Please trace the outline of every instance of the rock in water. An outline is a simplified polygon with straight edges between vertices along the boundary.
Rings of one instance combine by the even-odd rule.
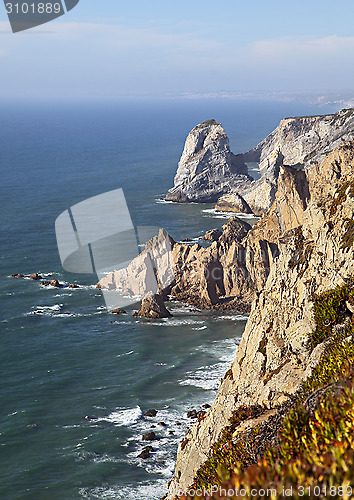
[[[149,432],[143,435],[142,438],[143,441],[152,441],[157,439],[156,436],[156,434],[152,431],[150,432]]]
[[[112,311],[112,314],[116,314],[118,315],[123,314],[127,314],[126,311],[118,307],[116,308]]]
[[[29,278],[33,280],[37,281],[43,278],[42,277],[41,275],[37,273],[34,273],[30,275]]]
[[[171,317],[172,315],[167,309],[164,304],[163,297],[159,294],[154,294],[150,292],[143,298],[141,309],[138,311],[137,316],[149,318],[154,318],[154,319]]]
[[[139,453],[138,458],[147,459],[150,457],[151,452],[153,452],[153,448],[151,446],[147,446],[149,447],[144,448],[140,454]]]
[[[153,409],[150,409],[148,410],[144,413],[145,418],[146,417],[155,417],[157,414],[158,413],[157,410]]]
[[[235,155],[230,151],[229,140],[221,124],[214,120],[208,120],[196,126],[188,135],[174,181],[174,187],[167,192],[166,200],[177,202],[216,202],[221,195],[239,186],[245,187],[252,180],[248,175],[248,169],[241,155]]]

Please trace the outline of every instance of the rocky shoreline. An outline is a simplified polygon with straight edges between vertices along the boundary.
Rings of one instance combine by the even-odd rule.
[[[259,484],[247,470],[253,463],[269,477],[269,484],[277,486],[277,482],[263,463],[264,446],[267,442],[274,447],[273,456],[282,464],[277,449],[282,446],[281,437],[285,423],[295,417],[289,412],[293,406],[299,414],[305,410],[304,425],[313,418],[314,412],[325,399],[315,397],[328,383],[350,385],[353,376],[347,374],[345,362],[354,360],[354,322],[352,308],[354,265],[354,141],[350,140],[338,146],[320,162],[313,159],[306,170],[293,166],[280,165],[275,200],[271,208],[237,245],[253,249],[248,275],[238,274],[238,290],[248,289],[247,299],[251,305],[250,316],[234,362],[220,384],[216,399],[201,421],[196,423],[180,443],[174,476],[169,485],[168,500],[175,500],[177,491],[184,491],[191,486],[210,487],[212,477],[217,484],[238,484],[240,476],[250,485]],[[298,476],[287,476],[286,469],[278,469],[281,484],[297,483]],[[321,480],[324,487],[334,480],[334,473],[325,475]],[[241,268],[234,253],[230,265],[235,269]],[[254,280],[249,280],[256,262],[258,265]],[[262,257],[257,261],[255,250],[260,248]],[[343,357],[340,349],[348,350],[348,354]],[[289,440],[296,442],[289,429]],[[326,373],[326,366],[335,366]],[[217,494],[206,498],[221,498]],[[310,408],[308,401],[315,401]],[[218,476],[219,467],[224,471]]]

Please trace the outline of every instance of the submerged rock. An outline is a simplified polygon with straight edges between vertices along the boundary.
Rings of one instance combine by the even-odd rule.
[[[149,446],[147,448],[146,446],[138,456],[138,458],[140,458],[144,459],[144,460],[149,458],[151,454],[154,450],[153,447]]]
[[[9,276],[12,278],[22,278],[25,276],[22,274],[18,273],[14,273]]]
[[[29,279],[36,280],[34,281],[41,280],[43,278],[40,274],[36,273],[32,273],[34,274],[29,275]]]
[[[145,417],[155,417],[157,415],[158,411],[154,409],[151,409],[147,410],[144,414]]]
[[[152,431],[147,433],[142,436],[142,440],[147,441],[152,441],[157,439],[155,432]]]
[[[127,314],[125,310],[121,309],[118,307],[114,309],[113,308],[112,314],[120,315],[121,314]]]

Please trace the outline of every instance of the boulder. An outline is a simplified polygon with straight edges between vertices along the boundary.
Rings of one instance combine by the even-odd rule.
[[[147,448],[146,446],[138,456],[138,458],[147,459],[150,457],[151,452],[154,452],[153,447],[149,446]]]
[[[221,211],[240,213],[253,214],[252,210],[243,198],[237,193],[229,193],[220,197],[215,205],[215,209]]]
[[[143,435],[142,438],[143,441],[152,441],[157,439],[156,434],[152,431],[150,432],[149,432]]]
[[[40,284],[41,286],[45,286],[46,287],[50,285],[50,281],[41,281]]]
[[[68,287],[68,288],[73,289],[78,289],[79,287],[79,285],[75,284],[70,284]]]
[[[18,273],[14,273],[10,275],[10,277],[15,278],[22,278],[25,276],[22,274]]]
[[[158,413],[157,410],[153,409],[150,409],[148,410],[144,413],[145,418],[146,417],[155,417],[157,414]]]
[[[154,319],[171,317],[172,315],[167,309],[164,304],[163,298],[162,298],[161,294],[154,294],[150,292],[143,298],[141,308],[138,312],[137,316]]]
[[[58,288],[62,287],[61,286],[58,280],[54,279],[50,281],[50,286]]]
[[[118,307],[116,308],[112,311],[112,314],[116,314],[118,315],[123,314],[127,314],[125,310],[121,309]]]
[[[34,274],[29,275],[29,279],[35,280],[35,281],[43,279],[42,278],[42,276],[41,275],[37,273],[32,273]]]

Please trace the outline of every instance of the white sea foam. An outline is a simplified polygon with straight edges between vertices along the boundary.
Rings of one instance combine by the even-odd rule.
[[[61,308],[63,307],[63,304],[56,304],[52,306],[43,306],[37,305],[39,306],[34,306],[34,311],[30,312],[29,314],[49,315],[52,315],[53,313],[57,313],[61,312]]]
[[[138,485],[126,486],[117,485],[112,487],[80,488],[79,493],[82,498],[92,500],[151,500],[161,498],[166,492],[166,478],[151,482],[147,481]]]
[[[143,413],[139,405],[135,408],[131,409],[124,409],[113,412],[106,417],[104,417],[97,419],[92,420],[95,421],[105,421],[110,422],[118,426],[130,426],[138,422],[142,418]]]
[[[144,324],[151,326],[166,326],[171,327],[169,326],[175,327],[180,326],[201,325],[205,324],[205,320],[184,319],[174,317],[176,318],[166,318],[162,319],[158,322],[147,322]]]
[[[236,216],[239,218],[251,219],[256,221],[260,219],[260,218],[250,214],[231,212],[221,211],[214,209],[206,209],[202,210],[203,215],[204,213],[203,217],[211,217],[221,219],[229,219]]]
[[[131,351],[117,355],[117,358],[120,358],[121,357],[130,355],[134,353],[134,351]]]
[[[225,362],[221,362],[214,365],[203,367],[193,372],[188,372],[189,377],[187,379],[180,381],[180,385],[187,386],[189,385],[205,389],[206,390],[217,390],[219,385],[219,379],[224,376],[225,373],[229,364],[229,361]]]
[[[209,328],[205,325],[206,326],[192,328],[192,330],[199,331],[201,331],[206,329]]]
[[[175,202],[171,201],[168,201],[162,198],[156,198],[155,200],[156,204],[172,204]]]
[[[220,341],[215,341],[208,345],[199,346],[198,350],[203,351],[215,357],[215,359],[219,361],[214,364],[206,366],[203,366],[196,370],[188,372],[185,379],[179,381],[180,385],[187,386],[193,386],[207,390],[217,390],[219,383],[219,379],[223,377],[229,366],[235,358],[236,349],[239,343],[240,339],[231,338]]]
[[[218,321],[247,321],[249,317],[248,315],[242,315],[238,314],[234,315],[228,314],[230,315],[219,316],[215,318]]]

